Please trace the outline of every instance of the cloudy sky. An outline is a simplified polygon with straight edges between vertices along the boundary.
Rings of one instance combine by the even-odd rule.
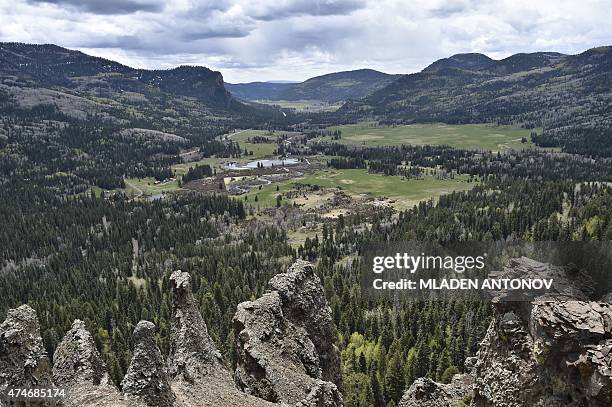
[[[134,67],[167,68],[182,64],[204,65],[222,72],[227,82],[241,82],[263,80],[301,80],[324,73],[367,67],[391,73],[406,73],[418,71],[433,61],[460,52],[482,52],[494,58],[501,58],[518,52],[549,51],[576,53],[595,46],[612,45],[612,0],[501,0],[495,1],[447,0],[97,0],[0,0],[0,41],[51,43],[112,59]]]

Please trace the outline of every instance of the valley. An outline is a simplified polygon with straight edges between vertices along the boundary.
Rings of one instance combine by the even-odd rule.
[[[481,347],[482,340],[497,335],[499,310],[486,301],[470,298],[417,301],[407,296],[369,298],[363,285],[363,251],[372,244],[413,241],[447,244],[473,242],[604,241],[612,240],[612,171],[610,145],[610,47],[597,48],[575,55],[545,53],[519,54],[498,61],[479,54],[460,54],[436,61],[418,73],[395,76],[368,69],[333,73],[295,83],[225,84],[222,73],[195,65],[163,70],[138,69],[53,45],[0,44],[0,321],[23,303],[37,311],[41,350],[52,357],[73,325],[89,333],[92,345],[108,369],[109,387],[121,387],[130,374],[139,338],[131,335],[146,319],[158,329],[146,339],[159,355],[172,355],[176,336],[178,279],[189,288],[188,310],[196,318],[232,397],[245,396],[247,384],[262,372],[254,368],[253,378],[236,369],[251,369],[245,341],[260,337],[243,332],[255,303],[262,315],[277,311],[269,286],[293,264],[308,270],[309,287],[316,287],[316,303],[325,304],[325,341],[309,343],[316,333],[289,345],[325,352],[335,358],[333,398],[343,397],[345,407],[399,406],[413,384],[432,379],[450,386],[455,374],[473,374],[469,360],[481,352],[495,352],[495,346]],[[309,386],[318,375],[313,351],[292,360]],[[599,284],[583,294],[586,305],[612,293],[611,285]],[[530,365],[553,369],[554,360],[542,351]],[[318,309],[304,308],[313,317],[306,328],[317,331]],[[515,265],[518,270],[547,269],[522,260]],[[275,394],[262,392],[248,398],[277,402]],[[232,374],[241,375],[244,388],[234,388]],[[293,402],[297,395],[280,392]]]

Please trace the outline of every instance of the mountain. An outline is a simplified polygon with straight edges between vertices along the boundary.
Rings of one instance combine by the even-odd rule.
[[[237,97],[247,100],[267,99],[272,100],[315,100],[333,103],[353,99],[360,99],[391,83],[402,75],[392,75],[369,69],[361,69],[359,70],[347,71],[328,74],[311,78],[301,83],[283,83],[257,82],[242,84],[233,84],[228,86],[228,90]]]
[[[31,81],[40,86],[55,86],[91,95],[110,94],[125,92],[135,92],[145,94],[152,94],[160,92],[179,97],[192,97],[216,107],[228,107],[231,102],[231,96],[225,89],[221,73],[199,66],[183,66],[168,70],[154,70],[134,69],[113,61],[87,55],[81,52],[67,49],[54,45],[40,45],[16,43],[0,43],[0,77],[14,76],[22,80]]]
[[[42,180],[55,174],[70,174],[74,179],[67,186],[71,193],[78,193],[93,185],[107,189],[124,188],[124,177],[152,177],[162,180],[172,177],[170,165],[181,161],[180,151],[203,149],[205,154],[236,155],[239,147],[233,142],[218,140],[218,136],[233,128],[285,123],[292,119],[293,112],[283,113],[277,107],[241,103],[225,89],[222,74],[201,66],[183,66],[166,70],[135,69],[112,61],[52,45],[37,45],[17,43],[0,43],[0,149],[14,153],[9,166],[13,170],[17,165],[24,178]],[[0,184],[10,178],[0,177]]]
[[[236,97],[245,100],[259,100],[263,99],[270,100],[275,100],[278,94],[291,87],[295,84],[293,83],[263,82],[252,82],[250,83],[244,83],[234,84],[226,83],[225,85],[227,90]]]
[[[464,123],[494,122],[522,124],[531,127],[542,127],[545,131],[543,142],[550,146],[566,146],[572,144],[577,151],[581,145],[568,134],[576,129],[584,133],[609,134],[612,127],[610,108],[612,97],[611,77],[612,73],[612,47],[602,47],[589,50],[577,55],[567,55],[549,52],[517,54],[501,60],[494,60],[480,54],[459,54],[435,62],[420,72],[404,76],[360,101],[346,103],[339,111],[343,121],[352,121],[370,117],[393,123],[431,122]]]
[[[377,90],[382,88],[396,80],[401,75],[392,75],[369,69],[361,69],[349,71],[333,73],[315,77],[293,86],[280,93],[277,97],[283,100],[320,100],[328,102],[335,102],[352,99],[359,99],[368,95]]]
[[[450,57],[441,59],[433,63],[424,69],[423,72],[434,72],[446,69],[454,68],[468,70],[477,70],[486,68],[492,65],[495,61],[487,56],[479,53],[465,53],[463,54],[457,54]]]

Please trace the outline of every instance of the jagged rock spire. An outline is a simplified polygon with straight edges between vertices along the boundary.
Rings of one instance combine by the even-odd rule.
[[[165,366],[159,349],[155,341],[155,325],[148,321],[140,321],[134,330],[133,337],[135,344],[133,356],[127,372],[121,384],[124,393],[131,398],[136,398],[153,407],[168,407],[173,405],[175,397],[170,387]]]
[[[224,372],[221,355],[208,333],[206,325],[198,308],[192,292],[189,274],[180,270],[173,273],[170,278],[174,295],[173,312],[170,334],[170,353],[168,363],[170,376],[173,378],[180,377],[189,382],[193,382],[199,378],[203,378],[212,373]]]
[[[269,291],[257,300],[240,303],[233,322],[237,353],[236,382],[243,391],[273,402],[280,402],[303,406],[342,406],[339,351],[333,344],[335,333],[332,316],[319,279],[310,263],[298,260],[286,273],[275,276],[269,283]]]
[[[53,378],[55,383],[60,386],[82,382],[87,382],[94,385],[107,384],[110,383],[106,366],[95,346],[93,338],[89,331],[87,330],[84,322],[78,319],[73,322],[71,329],[66,334],[54,352]]]
[[[336,331],[331,310],[326,299],[320,279],[315,274],[313,265],[306,261],[298,259],[289,269],[287,273],[277,275],[270,280],[268,286],[269,290],[278,292],[281,298],[283,311],[288,319],[301,321],[316,349],[320,365],[320,373],[315,377],[337,384],[341,389],[342,381],[339,351],[334,344],[336,337]]]
[[[88,406],[105,407],[130,407],[143,406],[143,404],[125,400],[110,380],[106,366],[96,347],[92,336],[82,320],[75,320],[71,328],[66,334],[56,349],[54,355],[53,377],[55,385],[67,389],[67,396],[63,401],[63,407],[84,407]]]
[[[10,386],[30,387],[51,385],[52,379],[50,362],[42,341],[39,322],[35,311],[27,305],[23,305],[17,308],[8,310],[6,319],[0,326],[0,392]]]

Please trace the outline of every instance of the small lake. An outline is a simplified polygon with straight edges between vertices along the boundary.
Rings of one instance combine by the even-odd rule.
[[[225,165],[226,169],[238,170],[242,170],[255,169],[263,166],[264,167],[281,166],[297,164],[299,160],[292,158],[288,158],[284,159],[267,159],[252,161],[246,164],[233,163]]]

